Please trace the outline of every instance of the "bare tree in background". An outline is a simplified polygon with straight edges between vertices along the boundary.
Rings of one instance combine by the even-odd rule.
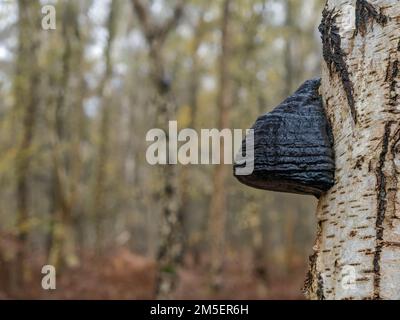
[[[182,259],[184,241],[183,238],[183,213],[180,209],[180,201],[177,186],[178,181],[177,176],[177,169],[175,165],[167,165],[160,169],[160,177],[158,181],[160,188],[160,192],[157,199],[161,204],[162,216],[161,214],[160,242],[157,255],[158,269],[158,277],[156,283],[156,294],[157,298],[168,298],[176,286],[177,280],[177,271]],[[164,57],[164,46],[168,35],[176,28],[183,13],[183,1],[178,1],[174,9],[171,17],[161,24],[157,24],[146,6],[141,0],[132,0],[133,7],[140,24],[148,46],[149,54],[152,67],[151,72],[151,78],[157,95],[156,100],[156,119],[155,123],[156,127],[164,130],[167,134],[167,145],[169,140],[168,133],[168,122],[176,118],[176,105],[173,99],[171,84],[166,74],[166,69]]]
[[[293,50],[296,46],[294,39],[300,32],[299,28],[296,25],[295,14],[299,7],[295,4],[300,2],[292,0],[285,0],[284,2],[286,9],[285,25],[284,23],[286,38],[285,36],[284,59],[284,77],[283,96],[290,96],[294,89],[294,84],[296,83],[297,69],[294,63],[293,58],[295,52]],[[295,230],[296,223],[298,219],[298,212],[292,211],[294,212],[288,212],[288,214],[284,215],[283,236],[285,245],[283,249],[286,263],[286,272],[289,276],[291,273],[291,269],[293,265],[293,261],[295,250],[294,246]]]
[[[201,11],[197,20],[193,27],[193,41],[190,50],[191,63],[190,78],[188,86],[188,98],[189,110],[188,115],[189,121],[186,127],[196,129],[197,123],[197,116],[199,109],[199,105],[198,100],[201,87],[201,83],[200,83],[202,71],[201,64],[199,57],[198,51],[207,30],[207,26],[204,17],[204,11]],[[179,215],[184,219],[189,219],[184,213],[190,211],[191,199],[190,189],[192,185],[193,177],[190,166],[183,166],[180,171],[179,176],[179,181],[181,193],[181,202]],[[184,234],[186,242],[190,242],[190,236],[188,236],[187,224],[184,220]]]
[[[85,88],[83,77],[81,73],[82,69],[83,51],[81,35],[78,20],[78,9],[75,2],[68,2],[60,9],[63,10],[61,31],[63,43],[61,62],[62,73],[58,82],[53,79],[57,75],[50,75],[48,87],[54,86],[53,82],[55,82],[57,92],[53,102],[54,106],[53,124],[52,151],[53,165],[51,199],[51,224],[49,242],[49,263],[59,268],[64,266],[73,267],[79,264],[75,246],[75,237],[73,229],[73,213],[77,206],[78,189],[82,167],[80,144],[82,136],[83,120],[82,102]],[[75,96],[69,95],[72,90],[77,93]]]
[[[38,0],[18,0],[18,7],[19,17],[18,22],[18,46],[16,66],[16,74],[14,79],[15,101],[15,109],[18,115],[18,118],[22,118],[22,124],[21,133],[18,139],[18,144],[15,163],[17,215],[16,219],[19,244],[19,248],[16,261],[17,265],[15,272],[18,278],[19,285],[21,285],[29,279],[29,269],[27,265],[29,227],[30,205],[29,206],[30,196],[29,177],[30,173],[31,157],[39,100],[40,73],[38,57],[40,46],[41,25],[40,20],[40,4]]]
[[[220,164],[216,166],[213,177],[213,190],[210,208],[209,229],[211,233],[210,241],[211,249],[211,278],[212,286],[217,290],[221,285],[221,276],[224,253],[225,227],[227,215],[226,196],[226,191],[225,182],[228,168],[224,163],[224,140],[221,138],[220,149]],[[219,61],[219,85],[217,106],[218,108],[218,129],[229,128],[229,114],[232,104],[232,96],[229,69],[230,47],[230,39],[229,24],[231,16],[231,0],[224,0],[222,7],[222,14],[221,29],[222,33],[221,42],[221,51]]]
[[[111,81],[113,73],[112,54],[113,45],[116,35],[116,30],[118,19],[118,0],[111,0],[110,9],[107,23],[108,37],[106,46],[104,50],[105,62],[105,70],[98,87],[98,95],[102,98],[101,113],[101,118],[99,128],[99,138],[95,169],[94,185],[91,212],[95,222],[95,229],[97,249],[101,251],[105,236],[104,229],[104,221],[106,213],[106,191],[106,181],[107,177],[106,168],[109,156],[110,123],[111,111],[110,107]]]

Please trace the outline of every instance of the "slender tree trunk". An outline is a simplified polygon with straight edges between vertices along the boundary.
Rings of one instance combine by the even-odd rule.
[[[158,201],[160,202],[161,206],[160,237],[157,255],[158,269],[155,292],[157,298],[162,299],[166,299],[170,297],[177,284],[178,276],[177,272],[182,260],[183,252],[183,213],[180,209],[180,200],[177,182],[178,184],[177,165],[170,164],[160,168],[157,177],[157,183],[159,187]],[[183,1],[178,1],[174,9],[173,16],[160,25],[154,21],[148,7],[139,0],[132,0],[133,7],[139,20],[149,48],[149,56],[152,68],[151,71],[151,77],[154,87],[156,95],[155,103],[156,107],[156,113],[155,126],[167,133],[166,141],[167,145],[169,140],[168,131],[168,122],[176,119],[176,104],[173,97],[171,84],[166,76],[166,68],[164,58],[164,45],[167,37],[175,28],[179,22],[183,12]]]
[[[264,231],[264,227],[262,219],[262,212],[261,205],[256,202],[260,200],[255,198],[257,197],[251,196],[249,200],[249,205],[247,209],[249,216],[251,232],[251,242],[252,258],[253,266],[252,266],[254,275],[260,280],[260,285],[264,287],[267,283],[267,278],[266,259]]]
[[[228,168],[224,163],[224,142],[222,138],[220,146],[221,164],[216,166],[213,177],[213,191],[210,208],[209,228],[211,232],[211,284],[217,290],[221,284],[221,277],[224,253],[225,229],[227,211],[226,202],[225,182]],[[218,108],[218,125],[219,129],[229,128],[229,112],[231,108],[231,84],[229,78],[229,61],[230,51],[229,53],[230,39],[229,24],[231,12],[231,0],[225,0],[222,9],[222,19],[221,28],[222,32],[221,47],[221,53],[219,63],[219,73],[220,81],[219,85]]]
[[[177,285],[178,277],[178,269],[181,264],[182,260],[184,240],[183,237],[183,216],[184,212],[180,209],[181,205],[178,188],[178,178],[177,165],[169,164],[159,169],[158,176],[159,182],[161,187],[159,195],[159,199],[161,204],[161,215],[159,244],[157,252],[157,258],[159,270],[156,285],[156,297],[159,299],[165,299],[170,298],[171,294]],[[165,79],[164,67],[160,64],[157,68],[161,67],[159,74],[155,73],[153,80],[157,89],[157,95],[156,99],[157,111],[156,127],[168,132],[168,122],[176,117],[176,105],[172,96],[170,84],[164,83]],[[153,48],[151,56],[154,65],[156,65],[156,59],[161,62],[160,52],[157,48]],[[167,134],[167,145],[170,137]]]
[[[105,199],[106,177],[106,166],[108,161],[108,157],[110,138],[110,120],[111,114],[109,94],[110,86],[110,82],[113,70],[112,61],[112,48],[116,33],[116,25],[118,21],[117,12],[118,0],[112,0],[110,6],[110,11],[108,19],[108,38],[105,50],[104,52],[106,64],[105,72],[99,86],[99,95],[102,99],[101,119],[99,129],[99,143],[97,155],[97,161],[95,169],[95,182],[93,191],[92,206],[92,215],[95,220],[95,228],[97,251],[101,251],[104,243],[104,220],[106,212],[104,208],[106,204]]]
[[[323,77],[321,91],[327,115],[331,123],[335,141],[334,148],[336,156],[335,186],[320,198],[317,211],[318,233],[313,254],[310,259],[310,270],[306,285],[308,297],[314,299],[400,299],[400,199],[399,195],[400,149],[399,103],[400,15],[400,4],[399,0],[351,1],[329,0],[323,14],[323,19],[320,29],[322,33],[324,58]],[[355,27],[348,29],[348,14],[355,11],[356,15]],[[349,12],[347,5],[354,6]]]
[[[296,81],[296,72],[293,60],[294,36],[296,32],[295,19],[294,13],[296,8],[293,0],[285,0],[286,14],[285,24],[286,32],[286,37],[284,53],[285,76],[284,79],[284,97],[290,96],[293,91],[293,85]],[[284,257],[284,264],[283,268],[288,276],[292,273],[293,257],[294,252],[293,241],[295,229],[294,228],[297,212],[295,211],[286,211],[284,216],[283,229],[284,245],[283,243]]]
[[[72,216],[73,210],[76,204],[76,186],[79,182],[80,152],[79,148],[77,144],[81,138],[79,129],[70,131],[67,129],[74,129],[68,125],[76,125],[75,121],[81,124],[82,110],[82,101],[72,101],[69,98],[71,81],[76,72],[74,65],[79,64],[83,56],[83,52],[80,42],[79,27],[77,17],[77,12],[74,3],[70,2],[63,7],[62,28],[62,37],[64,45],[62,59],[62,73],[55,103],[54,126],[55,134],[53,144],[53,168],[52,191],[53,195],[52,218],[49,255],[49,263],[59,268],[66,266],[71,267],[78,265],[78,259],[75,250],[75,242],[72,223]],[[67,169],[68,165],[64,165],[68,160],[71,164],[71,175]],[[67,154],[63,151],[67,145],[71,151]],[[74,136],[74,141],[69,144],[69,136]],[[73,118],[69,121],[66,121],[68,114]],[[75,105],[73,112],[68,109]]]
[[[292,40],[293,36],[292,35],[294,31],[293,28],[293,0],[285,0],[286,12],[285,26],[286,28],[286,36],[284,54],[285,76],[284,97],[290,96],[293,91],[294,76],[294,69],[292,59],[292,45],[293,47]]]
[[[284,255],[285,267],[287,275],[291,275],[293,273],[293,269],[294,257],[296,252],[295,243],[296,228],[295,228],[297,220],[297,212],[287,211],[286,214],[286,219],[284,219],[283,226],[284,248]]]
[[[15,271],[21,285],[29,279],[30,273],[26,263],[27,255],[29,250],[28,245],[29,221],[29,199],[30,195],[29,180],[29,175],[31,160],[31,150],[33,142],[36,121],[36,117],[39,101],[39,89],[40,77],[38,63],[38,54],[40,43],[40,6],[39,1],[33,0],[18,0],[19,20],[18,21],[19,34],[18,39],[19,43],[16,66],[16,75],[14,84],[15,96],[15,109],[22,118],[22,123],[21,134],[17,151],[15,172],[16,174],[16,191],[17,213],[16,221],[18,230],[19,246]]]
[[[200,63],[198,53],[198,49],[201,44],[204,33],[204,15],[203,12],[194,31],[194,36],[191,53],[191,77],[189,83],[189,88],[188,101],[190,109],[189,110],[189,117],[188,128],[196,129],[198,106],[198,96],[200,84]],[[180,215],[183,219],[187,217],[185,213],[189,214],[191,198],[190,189],[192,176],[188,165],[181,168],[179,179],[180,183],[181,195]],[[183,227],[184,239],[188,241],[188,231],[184,227],[188,225],[183,220]]]

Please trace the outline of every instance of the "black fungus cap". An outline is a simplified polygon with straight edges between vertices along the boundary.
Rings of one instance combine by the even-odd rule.
[[[334,183],[334,172],[335,168],[333,148],[333,140],[330,126],[326,118],[322,104],[322,100],[319,93],[320,79],[313,79],[305,82],[293,95],[289,97],[272,111],[259,117],[252,128],[254,132],[254,159],[246,159],[246,165],[254,160],[254,172],[249,175],[236,175],[236,169],[242,166],[239,162],[234,164],[234,174],[239,181],[252,187],[276,191],[303,194],[311,194],[318,197],[324,192],[331,188]],[[242,144],[243,154],[246,150],[245,139]]]

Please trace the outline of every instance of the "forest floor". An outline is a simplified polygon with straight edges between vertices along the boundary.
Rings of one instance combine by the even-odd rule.
[[[41,288],[41,275],[39,266],[36,273],[37,277],[25,288],[12,294],[6,294],[0,283],[0,299],[115,299],[154,299],[153,293],[156,270],[154,261],[122,248],[114,251],[105,257],[95,258],[91,256],[82,259],[80,266],[72,270],[66,270],[57,276],[57,290],[47,291]],[[250,260],[242,256],[237,256],[226,261],[219,291],[212,290],[208,285],[209,281],[208,268],[203,264],[189,260],[180,272],[180,283],[172,298],[179,299],[304,299],[301,290],[305,275],[305,267],[298,268],[288,276],[276,276],[271,270],[267,281],[262,275],[256,275],[250,263],[243,263]]]

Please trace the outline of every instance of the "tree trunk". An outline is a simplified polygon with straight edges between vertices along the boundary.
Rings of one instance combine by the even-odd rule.
[[[189,120],[187,126],[188,128],[192,128],[196,130],[198,107],[198,98],[200,86],[201,72],[201,67],[199,59],[198,50],[202,42],[205,31],[205,26],[204,13],[202,12],[198,22],[193,28],[194,34],[193,43],[191,49],[191,77],[189,81],[188,88]],[[179,180],[181,195],[180,211],[179,215],[183,220],[183,237],[188,243],[189,237],[189,229],[185,228],[189,224],[183,219],[188,219],[188,216],[184,214],[189,212],[191,205],[191,195],[190,190],[193,177],[189,166],[183,166],[180,171],[179,176]]]
[[[110,137],[111,105],[110,96],[110,84],[113,72],[112,53],[113,44],[116,36],[116,27],[118,20],[118,0],[111,0],[108,22],[107,21],[108,36],[107,43],[104,51],[105,61],[105,71],[98,88],[99,95],[102,99],[101,112],[101,118],[99,128],[99,142],[96,161],[94,185],[91,211],[94,219],[96,243],[96,249],[97,253],[101,252],[104,246],[104,239],[105,235],[104,228],[104,221],[106,213],[106,193],[105,193],[107,177],[106,168],[109,159]]]
[[[52,149],[53,153],[52,202],[52,212],[48,259],[49,263],[59,269],[65,267],[75,267],[79,262],[76,252],[72,221],[72,215],[76,202],[76,187],[79,183],[81,162],[79,144],[81,136],[81,129],[72,130],[74,125],[81,124],[82,118],[82,102],[79,98],[74,101],[67,99],[71,91],[71,80],[78,70],[74,65],[82,66],[83,53],[80,36],[77,15],[77,10],[74,3],[70,2],[63,7],[62,32],[62,38],[64,45],[62,57],[62,73],[60,81],[56,84],[58,92],[55,100],[54,125],[54,136]],[[82,96],[83,86],[76,91],[78,96]],[[67,145],[69,151],[68,155],[63,151]],[[68,115],[72,117],[70,121],[66,120]],[[74,107],[73,113],[69,110]]]
[[[30,277],[26,262],[28,250],[29,216],[29,199],[30,195],[29,184],[29,177],[31,158],[31,151],[36,121],[36,117],[39,101],[39,93],[40,73],[38,65],[38,54],[40,42],[39,36],[40,34],[40,12],[39,1],[27,0],[18,0],[19,17],[18,21],[19,35],[18,39],[19,43],[16,65],[16,73],[14,86],[15,94],[15,109],[22,119],[21,135],[17,149],[15,169],[16,179],[16,191],[17,213],[16,219],[17,225],[19,244],[19,248],[16,261],[17,265],[15,270],[21,286]]]
[[[161,205],[160,237],[157,255],[158,271],[156,283],[155,294],[158,299],[166,299],[170,297],[177,284],[178,277],[177,270],[182,261],[184,240],[183,239],[183,213],[180,209],[181,201],[178,190],[177,166],[172,164],[163,167],[158,170],[157,183],[159,186],[158,200]],[[132,5],[139,20],[149,48],[149,58],[152,66],[151,73],[151,77],[156,95],[155,99],[156,111],[156,116],[155,123],[156,127],[168,133],[168,122],[176,118],[176,104],[173,97],[172,90],[172,85],[166,75],[166,65],[164,59],[165,42],[168,36],[176,27],[183,13],[183,1],[178,1],[173,11],[173,15],[163,23],[161,24],[155,22],[148,7],[140,0],[132,0]],[[166,144],[168,145],[169,141],[169,137],[167,133]],[[168,159],[167,163],[171,163],[172,159]]]
[[[322,35],[324,60],[321,91],[327,115],[332,127],[335,142],[334,147],[336,159],[335,185],[319,199],[317,212],[318,232],[313,254],[310,258],[310,270],[305,288],[309,298],[314,299],[400,299],[400,200],[398,180],[400,170],[399,79],[400,37],[400,2],[396,0],[355,1],[328,0],[320,28]],[[356,12],[354,28],[348,28],[348,14]]]
[[[285,0],[286,13],[285,26],[286,30],[286,34],[284,54],[285,75],[284,79],[285,81],[284,92],[284,96],[286,97],[290,96],[293,91],[293,86],[295,75],[293,63],[292,59],[293,35],[294,31],[293,6],[293,0]]]
[[[294,39],[294,35],[298,36],[300,30],[296,30],[296,23],[294,14],[297,8],[293,0],[285,0],[286,16],[285,22],[286,34],[284,53],[285,71],[284,84],[283,88],[285,97],[290,96],[294,88],[293,84],[296,83],[296,72],[293,59],[293,49],[295,46]],[[283,232],[284,244],[282,248],[284,252],[284,260],[285,262],[283,268],[286,274],[291,276],[293,269],[294,248],[295,224],[298,212],[294,211],[286,211],[283,220]]]
[[[211,234],[211,281],[214,288],[218,289],[221,284],[221,276],[222,270],[225,235],[225,229],[227,210],[226,205],[225,182],[228,168],[224,163],[224,142],[222,138],[220,146],[220,152],[221,158],[220,164],[216,166],[213,178],[213,191],[210,208],[210,213],[209,226]],[[229,74],[229,47],[230,43],[229,34],[229,23],[231,11],[231,0],[225,0],[222,9],[222,19],[221,30],[222,30],[220,63],[219,68],[219,80],[218,113],[218,129],[229,128],[229,111],[231,107],[231,96]]]

